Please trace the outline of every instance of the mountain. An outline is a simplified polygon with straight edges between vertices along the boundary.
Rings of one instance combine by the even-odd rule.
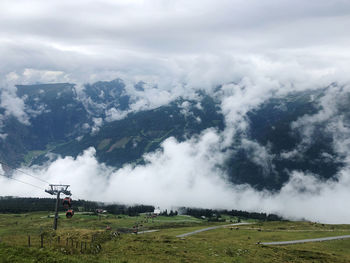
[[[198,91],[195,100],[179,97],[165,105],[136,111],[132,109],[135,99],[127,90],[123,80],[118,79],[108,82],[104,81],[86,85],[82,88],[70,83],[24,85],[17,85],[17,96],[24,101],[30,124],[24,123],[12,116],[3,117],[2,134],[8,134],[6,138],[0,139],[0,159],[14,166],[40,164],[49,159],[47,153],[54,153],[63,156],[76,156],[89,147],[95,147],[98,160],[114,167],[120,167],[126,163],[143,164],[143,154],[157,150],[165,139],[174,137],[181,142],[209,128],[215,128],[219,132],[224,133],[226,126],[220,102],[215,93],[210,95],[203,91]],[[335,178],[336,173],[344,164],[344,156],[334,148],[335,138],[333,133],[329,131],[329,126],[332,121],[331,117],[311,123],[304,120],[321,114],[325,106],[321,104],[329,92],[329,88],[307,91],[293,92],[273,97],[256,106],[245,114],[244,118],[248,125],[246,131],[235,134],[232,145],[222,151],[227,152],[227,158],[222,167],[227,173],[231,181],[237,184],[249,184],[258,189],[278,190],[289,178],[291,171],[301,171],[313,174],[324,179]],[[343,121],[350,123],[350,112],[347,106],[350,101],[350,96],[342,96],[342,102],[337,107],[336,112],[344,116]],[[143,82],[134,85],[135,92],[144,92]],[[121,118],[110,118],[110,111],[121,113]],[[5,109],[0,107],[0,113],[4,115]],[[310,134],[309,127],[313,127]],[[309,137],[305,135],[308,130]]]
[[[2,133],[8,134],[6,139],[1,141],[1,145],[0,158],[13,165],[18,166],[23,162],[28,164],[36,156],[40,154],[51,150],[56,145],[66,141],[72,139],[80,134],[80,125],[88,120],[88,115],[82,103],[76,100],[76,95],[74,85],[66,83],[54,84],[30,85],[26,86],[21,85],[17,86],[17,95],[25,101],[26,105],[26,111],[30,118],[30,125],[24,124],[12,116],[6,119],[3,124]]]
[[[242,136],[237,136],[235,144],[232,145],[233,153],[231,157],[227,162],[227,169],[230,176],[235,183],[247,183],[259,189],[267,188],[271,190],[280,188],[289,178],[290,171],[300,171],[316,175],[322,179],[328,179],[333,177],[344,164],[344,159],[335,151],[333,134],[327,131],[327,126],[331,120],[316,123],[312,133],[312,139],[305,140],[305,134],[303,134],[302,129],[312,127],[313,123],[307,123],[298,129],[292,127],[296,122],[306,116],[316,116],[322,109],[318,102],[325,94],[325,90],[318,90],[310,92],[291,93],[284,97],[280,98],[273,98],[266,101],[257,108],[247,113],[247,118],[249,122],[250,126],[246,135]]]

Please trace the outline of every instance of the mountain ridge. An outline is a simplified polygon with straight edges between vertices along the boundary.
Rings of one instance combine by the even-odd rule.
[[[103,81],[85,85],[83,90],[76,90],[75,84],[65,83],[25,85],[17,85],[17,95],[25,102],[26,112],[30,118],[30,125],[24,124],[11,115],[3,123],[2,132],[8,134],[5,139],[0,140],[0,158],[13,166],[41,164],[48,160],[47,152],[63,156],[76,156],[89,147],[95,147],[98,161],[119,168],[128,163],[143,164],[144,154],[156,151],[167,138],[173,137],[180,142],[199,134],[209,128],[215,128],[219,133],[228,128],[217,97],[198,90],[196,99],[187,99],[179,97],[165,105],[135,112],[129,109],[133,98],[127,92],[121,79],[109,81]],[[283,96],[267,99],[249,111],[244,117],[249,129],[241,133],[236,134],[230,147],[222,151],[227,151],[227,158],[222,168],[228,174],[230,181],[236,184],[249,184],[258,189],[278,190],[289,178],[291,171],[303,171],[325,179],[336,178],[336,174],[343,165],[342,156],[334,150],[334,136],[327,131],[328,120],[318,123],[318,128],[314,132],[313,141],[307,144],[302,133],[305,125],[295,128],[295,123],[308,116],[315,116],[323,110],[321,102],[326,96],[329,89],[318,89],[309,91],[291,92]],[[124,118],[108,122],[106,112],[111,109],[125,113]],[[134,88],[139,92],[144,92],[143,84],[137,83]],[[347,107],[340,109],[346,116],[350,116]]]

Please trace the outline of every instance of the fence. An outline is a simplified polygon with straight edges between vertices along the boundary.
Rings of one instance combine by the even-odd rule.
[[[72,237],[51,236],[51,235],[40,234],[40,235],[15,236],[16,238],[9,236],[2,238],[0,236],[0,242],[5,243],[9,245],[21,246],[25,246],[31,248],[53,248],[67,254],[74,254],[78,253],[85,254],[95,254],[99,253],[102,249],[101,241],[94,234],[89,240],[85,239],[80,239]]]

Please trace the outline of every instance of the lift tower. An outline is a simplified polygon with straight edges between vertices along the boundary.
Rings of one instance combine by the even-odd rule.
[[[56,195],[57,199],[56,200],[55,212],[53,229],[56,230],[57,230],[58,217],[58,210],[60,198],[60,194],[62,193],[66,195],[71,195],[71,193],[68,189],[70,185],[65,185],[59,184],[60,185],[49,184],[50,188],[44,191],[52,195]]]

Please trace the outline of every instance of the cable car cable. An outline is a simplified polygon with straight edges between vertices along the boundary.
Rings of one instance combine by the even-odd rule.
[[[21,173],[36,179],[41,181],[47,184],[51,184],[45,180],[44,180],[40,178],[29,174],[23,171],[13,167],[2,161],[0,161],[0,164],[4,165],[8,167]]]
[[[14,180],[21,183],[26,184],[39,189],[41,190],[45,190],[46,189],[37,186],[33,184],[26,182],[20,180],[15,178],[9,177],[3,174],[0,174],[0,176],[6,177],[8,179]]]

